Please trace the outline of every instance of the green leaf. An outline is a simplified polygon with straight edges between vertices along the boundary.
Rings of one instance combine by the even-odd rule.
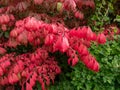
[[[39,82],[37,82],[37,89],[40,90],[41,90],[41,86]]]
[[[57,4],[57,11],[60,11],[62,8],[62,4],[63,3],[59,2]]]
[[[9,38],[9,32],[5,32],[4,34],[6,38]]]
[[[120,22],[120,15],[117,15],[115,19],[113,20],[119,22]]]
[[[3,35],[3,32],[0,32],[0,39]]]

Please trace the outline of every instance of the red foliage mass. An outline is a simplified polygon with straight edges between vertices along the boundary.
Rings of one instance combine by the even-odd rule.
[[[61,10],[62,9],[66,11],[71,12],[76,16],[74,17],[82,19],[84,16],[82,12],[81,13],[82,6],[88,6],[94,8],[94,1],[92,0],[56,0],[50,1],[52,0],[33,0],[34,4],[30,6],[31,0],[10,0],[10,2],[5,0],[0,0],[0,4],[4,6],[5,7],[0,8],[0,26],[1,28],[3,33],[10,32],[9,37],[8,39],[4,38],[4,35],[0,36],[0,85],[15,85],[13,84],[18,83],[22,86],[22,90],[24,90],[26,84],[26,90],[32,90],[33,86],[34,86],[36,81],[38,81],[41,85],[42,90],[46,90],[46,88],[45,87],[50,85],[51,80],[53,84],[56,75],[61,73],[61,69],[58,65],[55,57],[49,55],[49,52],[54,53],[58,51],[61,53],[66,53],[69,59],[68,60],[68,64],[74,66],[78,63],[79,59],[80,60],[85,64],[87,68],[96,72],[100,71],[99,70],[99,65],[95,58],[95,57],[92,56],[88,50],[92,42],[96,42],[99,44],[104,44],[106,41],[106,37],[103,33],[97,34],[93,32],[89,26],[83,26],[76,28],[70,29],[65,26],[64,23],[63,19],[59,18],[49,17],[45,17],[48,15],[44,14],[37,14],[33,12],[35,8],[34,5],[41,5],[46,9],[50,10],[47,6],[51,7],[53,4],[56,6],[58,2],[62,4]],[[33,48],[33,52],[29,52],[22,54],[17,55],[17,52],[13,52],[9,53],[7,52],[7,48],[17,48],[18,45],[22,45],[27,46],[29,43]],[[24,17],[19,17],[17,13],[22,14],[20,13],[25,13],[24,11],[28,12],[30,10],[29,14],[25,15],[22,16]],[[62,22],[57,22],[60,21]]]

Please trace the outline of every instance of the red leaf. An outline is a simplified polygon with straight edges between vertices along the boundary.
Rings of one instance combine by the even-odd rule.
[[[22,77],[27,77],[27,72],[26,71],[22,71],[22,75],[21,73]]]
[[[45,43],[46,45],[50,45],[53,44],[54,39],[53,34],[48,34],[50,35],[47,35],[45,39]]]
[[[6,53],[6,50],[4,48],[0,47],[0,54],[2,55]]]
[[[18,76],[14,73],[12,75],[13,83],[16,83],[18,80],[19,82],[19,80]]]
[[[34,62],[35,62],[36,59],[34,54],[32,54],[31,57],[31,61]]]
[[[101,44],[105,44],[106,40],[106,38],[104,34],[103,33],[99,33],[101,34],[98,34],[97,39],[98,43]]]
[[[24,62],[20,61],[16,62],[18,63],[19,69],[20,71],[23,70],[24,66]]]
[[[39,5],[43,3],[43,0],[34,0],[35,5],[36,4],[40,4]]]
[[[26,45],[28,41],[27,40],[27,32],[23,32],[17,37],[17,41],[21,43]]]
[[[94,38],[93,32],[92,31],[90,27],[88,27],[87,30],[86,34],[86,38],[88,41],[92,39],[93,38]]]
[[[75,17],[80,19],[84,19],[84,14],[81,12],[77,11],[76,13],[75,11]]]
[[[69,31],[69,36],[71,37],[79,35],[78,34],[77,30],[75,29],[73,29]]]
[[[4,84],[8,84],[8,78],[6,77],[4,77]]]
[[[10,33],[10,36],[15,38],[16,36],[17,38],[18,34],[15,28],[14,31],[13,29]]]
[[[80,44],[79,48],[78,46],[78,51],[81,56],[84,55],[88,55],[89,53],[86,46],[82,44]]]
[[[50,78],[46,75],[44,75],[44,79],[47,81],[45,82],[47,86],[48,85],[49,87],[50,83]]]
[[[10,38],[7,44],[9,47],[15,47],[19,44],[15,39],[11,38]]]
[[[47,90],[45,88],[45,84],[43,82],[41,86],[42,90]]]
[[[16,75],[19,71],[19,67],[20,66],[16,65],[14,67],[14,73],[16,73]]]
[[[29,32],[27,35],[28,40],[29,42],[33,42],[34,40],[33,34]]]
[[[60,50],[62,52],[66,52],[67,51],[69,47],[69,43],[67,37],[63,36],[64,37],[60,36],[55,44],[54,48],[55,52],[56,50]]]
[[[5,66],[5,68],[11,65],[10,61],[8,60],[4,62]]]
[[[75,66],[78,62],[79,61],[77,56],[75,54],[75,56],[72,61],[72,66]]]
[[[24,25],[24,21],[20,20],[16,22],[15,25],[17,27],[22,27]]]
[[[26,82],[26,90],[33,90],[31,85],[30,84]]]
[[[87,69],[88,67],[89,69],[94,71],[97,72],[99,71],[99,65],[95,58],[93,56],[89,55],[87,56],[82,56],[81,58],[82,62],[86,65]]]
[[[4,23],[1,27],[2,30],[5,31],[7,30],[7,27]]]
[[[0,68],[0,76],[4,75],[3,74],[3,71],[1,67]]]
[[[93,70],[97,72],[99,71],[99,63],[97,62],[96,61],[94,67],[93,65]]]
[[[33,80],[36,80],[38,75],[37,74],[35,71],[32,76]]]
[[[26,21],[25,28],[29,31],[31,31],[39,29],[38,23],[36,19],[32,17],[33,18],[27,18],[27,23]]]
[[[13,84],[14,81],[12,75],[9,75],[8,78],[9,83],[12,84]]]
[[[68,59],[68,64],[70,65],[71,63],[73,67],[74,66],[78,63],[79,60],[77,56],[75,54],[75,56]]]
[[[3,76],[0,80],[0,84],[3,85],[8,84],[8,78],[4,76],[4,78]]]
[[[94,32],[92,36],[91,35],[91,40],[96,41],[97,40],[97,36]]]
[[[35,84],[35,80],[32,78],[30,78],[30,84],[32,88]]]
[[[76,8],[76,4],[74,0],[65,0],[64,3],[64,8],[67,10],[75,10]]]
[[[43,79],[40,77],[39,76],[38,80],[40,84],[44,83]]]
[[[55,69],[56,73],[56,74],[60,74],[61,73],[61,69],[58,67]]]
[[[28,8],[28,3],[24,2],[21,2],[17,4],[16,7],[17,10],[22,11],[26,10],[27,6]]]
[[[0,17],[0,24],[7,24],[10,20],[9,16],[5,14],[2,14]]]

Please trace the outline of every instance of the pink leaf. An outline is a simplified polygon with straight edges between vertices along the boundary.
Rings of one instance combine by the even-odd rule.
[[[75,10],[76,8],[76,4],[74,0],[65,0],[64,2],[64,6],[63,7],[67,10]]]
[[[72,64],[72,66],[75,66],[78,62],[79,61],[77,56],[75,54],[75,56],[68,59],[68,63],[69,65]]]
[[[30,79],[30,84],[32,88],[35,84],[35,80],[31,78]]]
[[[17,65],[15,65],[14,69],[14,73],[18,73],[19,71],[19,66]]]
[[[16,36],[17,38],[18,34],[16,30],[17,29],[13,29],[10,33],[10,36],[15,38]]]
[[[21,43],[26,45],[28,41],[27,40],[27,32],[23,32],[17,37],[17,41]]]
[[[63,36],[64,37],[60,36],[55,44],[54,49],[56,50],[60,50],[62,52],[66,52],[67,51],[69,47],[69,43],[67,37]]]
[[[54,39],[53,34],[48,34],[50,35],[47,35],[45,39],[45,43],[46,45],[50,45],[53,44]]]
[[[97,39],[98,43],[103,44],[105,44],[106,40],[106,38],[104,34],[103,33],[99,33],[101,34],[98,34]]]
[[[26,90],[33,90],[31,85],[30,84],[26,82]]]
[[[89,54],[89,53],[86,46],[82,44],[80,44],[79,48],[78,46],[78,51],[80,55],[85,55]]]
[[[61,70],[58,66],[56,69],[56,74],[60,74],[61,72]]]
[[[0,68],[0,76],[4,75],[3,74],[3,71],[1,67]]]
[[[80,19],[84,19],[84,14],[81,12],[77,11],[76,13],[75,11],[75,17]]]
[[[81,58],[82,62],[86,65],[87,69],[88,67],[89,69],[94,71],[97,72],[99,71],[99,65],[95,58],[93,56],[89,55],[86,55],[88,56],[82,56]]]
[[[4,48],[0,47],[0,54],[2,55],[6,53],[6,50]]]
[[[36,4],[40,4],[39,5],[43,3],[43,0],[34,0],[35,5]]]
[[[13,83],[16,83],[18,80],[19,82],[19,80],[18,76],[14,73],[12,75]]]

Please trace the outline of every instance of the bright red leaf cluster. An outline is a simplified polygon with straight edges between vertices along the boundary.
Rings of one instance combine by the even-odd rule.
[[[73,67],[78,61],[78,56],[76,53],[77,51],[79,54],[80,58],[82,58],[83,63],[92,70],[97,71],[99,70],[99,66],[95,59],[91,57],[94,57],[92,56],[91,56],[87,48],[90,47],[90,43],[93,41],[95,41],[99,43],[100,44],[104,44],[106,41],[105,35],[102,33],[101,33],[97,35],[91,31],[93,30],[89,29],[91,28],[86,26],[82,27],[78,27],[80,28],[70,30],[66,28],[60,24],[48,24],[38,20],[33,17],[29,17],[22,20],[16,22],[16,26],[10,33],[10,37],[8,42],[6,45],[10,47],[15,47],[18,45],[22,45],[20,44],[26,45],[29,43],[34,46],[40,46],[41,44],[41,48],[43,48],[49,52],[54,52],[59,51],[62,53],[68,53],[68,55],[70,58],[68,62],[69,62],[69,65],[71,60]],[[89,67],[88,63],[91,62],[91,67]],[[86,57],[87,58],[87,62],[84,62],[84,57],[86,61]],[[74,52],[74,53],[70,53],[70,52]],[[90,60],[89,58],[90,56]]]
[[[60,74],[61,71],[55,60],[54,62],[54,58],[52,58],[48,57],[48,55],[47,51],[43,50],[39,48],[33,53],[28,53],[16,56],[15,53],[7,54],[0,58],[0,84],[3,85],[7,85],[12,84],[12,85],[18,82],[22,86],[23,90],[24,90],[25,87],[24,86],[26,83],[26,90],[32,90],[32,88],[35,84],[37,80],[41,85],[43,90],[45,90],[45,86],[48,85],[50,85],[50,81],[51,79],[54,84],[55,75]]]
[[[1,56],[0,62],[1,60],[1,83],[2,85],[9,84],[13,84],[19,81],[23,84],[23,77],[25,77],[26,86],[27,90],[35,85],[27,82],[27,80],[31,80],[29,75],[31,75],[35,73],[37,78],[37,76],[42,80],[39,80],[43,90],[44,90],[45,86],[46,85],[44,84],[49,85],[50,81],[50,79],[54,80],[54,78],[47,74],[52,74],[53,71],[55,73],[51,76],[61,73],[60,69],[57,65],[57,64],[52,57],[51,59],[49,55],[48,56],[48,52],[52,53],[58,51],[62,53],[66,53],[67,54],[69,58],[67,63],[73,66],[77,64],[80,58],[81,61],[90,69],[96,72],[100,71],[99,70],[99,65],[95,58],[91,55],[88,49],[90,46],[91,42],[97,42],[100,44],[104,44],[106,41],[105,34],[101,33],[97,35],[93,32],[92,31],[90,27],[86,26],[85,26],[70,30],[65,27],[61,24],[54,24],[56,23],[48,24],[46,23],[33,17],[27,17],[26,19],[20,20],[15,23],[15,27],[11,30],[9,40],[3,45],[1,46],[5,47],[11,47],[15,48],[19,45],[23,45],[28,46],[26,45],[30,44],[34,47],[40,47],[32,54],[28,53],[21,55],[16,56],[13,54],[7,54],[2,57]],[[7,51],[1,47],[1,54],[3,54]],[[43,71],[43,76],[39,76],[36,74],[42,74]],[[37,79],[35,77],[34,83]],[[46,81],[45,83],[43,79],[47,80]],[[37,72],[38,68],[40,68],[39,71],[38,70]]]
[[[11,14],[1,14],[0,17],[0,25],[2,30],[4,31],[8,30],[8,28],[14,24],[14,20],[15,20],[14,16]]]

